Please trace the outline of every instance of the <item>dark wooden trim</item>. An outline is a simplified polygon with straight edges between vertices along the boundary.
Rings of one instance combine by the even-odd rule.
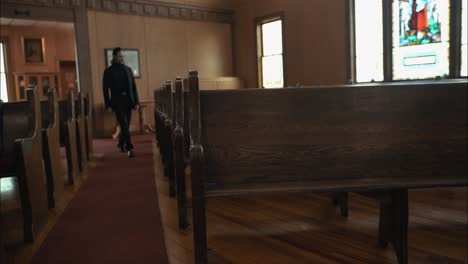
[[[384,68],[383,66],[384,76],[384,81],[393,81],[393,52],[392,39],[393,41],[392,34],[392,0],[382,0],[383,24],[383,50],[384,56],[383,60]]]
[[[75,103],[76,129],[76,139],[77,145],[78,161],[80,172],[84,171],[86,169],[87,165],[86,143],[85,126],[84,106],[83,95],[80,91],[75,99]],[[82,176],[86,176],[85,172]]]
[[[207,253],[206,222],[205,199],[205,195],[203,183],[204,171],[204,151],[201,142],[201,129],[200,96],[198,72],[194,71],[189,73],[190,113],[190,120],[191,142],[190,152],[192,180],[192,200],[193,214],[194,250],[195,264],[207,264]]]
[[[185,230],[188,225],[187,217],[186,194],[185,169],[184,136],[184,104],[183,95],[184,91],[183,82],[182,78],[178,77],[175,83],[176,88],[175,97],[175,115],[176,117],[174,133],[174,146],[175,174],[177,189],[178,210],[179,228]]]
[[[231,51],[232,61],[232,70],[231,75],[233,76],[237,76],[237,60],[236,41],[236,27],[235,22],[231,22],[230,24],[231,36],[231,47],[232,53]]]
[[[403,189],[401,190],[395,190],[390,192],[391,198],[391,211],[389,215],[391,215],[391,226],[392,242],[395,249],[398,261],[399,264],[408,264],[408,243],[407,239],[408,227],[408,189]]]
[[[277,12],[266,16],[258,17],[254,19],[255,23],[254,22],[256,45],[256,54],[257,76],[257,83],[258,87],[264,88],[263,85],[262,66],[261,59],[263,55],[263,45],[261,36],[262,34],[261,25],[267,23],[272,22],[278,20],[282,20],[282,45],[283,51],[282,49],[283,63],[283,87],[287,87],[287,79],[286,54],[287,56],[286,42],[285,11],[280,11],[282,12]]]
[[[287,37],[286,26],[286,21],[284,12],[281,12],[282,28],[282,46],[283,66],[283,87],[287,87],[289,83],[288,76],[287,72],[288,73],[286,65],[287,53],[286,41]]]
[[[254,62],[254,65],[256,65],[256,72],[255,70],[256,76],[256,86],[258,87],[262,87],[262,81],[263,83],[261,71],[262,72],[261,62],[260,64],[259,58],[261,58],[261,51],[259,50],[262,45],[261,31],[261,27],[258,26],[256,19],[254,19],[253,24],[253,38],[255,41],[255,57],[253,58]]]
[[[189,89],[190,96],[189,94],[190,101],[189,99],[190,111],[190,123],[191,141],[191,145],[197,145],[201,144],[201,125],[200,114],[199,91],[199,76],[197,71],[191,71],[189,74],[189,83],[190,91]]]
[[[166,144],[166,150],[167,152],[165,161],[166,161],[165,167],[169,181],[169,193],[171,197],[175,197],[176,193],[176,181],[175,177],[174,168],[173,137],[174,118],[173,97],[173,88],[172,81],[167,81],[164,92],[166,101],[165,103],[166,107],[166,117],[164,123],[166,136],[164,144]]]
[[[449,60],[450,64],[449,69],[449,78],[455,78],[460,77],[461,63],[461,35],[462,31],[461,27],[462,11],[461,12],[462,5],[461,0],[450,0],[450,37]]]
[[[355,27],[355,0],[346,1],[346,8],[345,13],[347,25],[346,30],[346,36],[347,44],[346,48],[347,54],[347,82],[352,83],[356,82],[356,58],[355,60],[356,52]]]

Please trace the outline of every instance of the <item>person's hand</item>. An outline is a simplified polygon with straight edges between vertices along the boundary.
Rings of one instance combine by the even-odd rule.
[[[140,106],[138,103],[134,108],[135,110],[139,110]]]

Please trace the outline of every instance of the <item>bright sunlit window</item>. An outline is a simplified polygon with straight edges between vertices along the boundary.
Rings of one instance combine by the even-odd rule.
[[[468,58],[467,45],[467,0],[456,1],[452,0],[394,0],[388,1],[366,0],[349,0],[354,13],[352,17],[354,21],[351,41],[355,40],[352,46],[355,50],[354,65],[355,72],[353,78],[356,82],[407,80],[432,79],[467,76],[467,62]],[[461,61],[451,57],[460,54],[451,51],[451,47],[461,48]],[[453,3],[461,3],[461,8],[454,8]],[[460,72],[451,72],[455,69],[460,69]],[[456,21],[457,25],[450,25]],[[456,38],[451,39],[455,34]]]
[[[450,33],[449,18],[449,0],[394,0],[393,9],[393,78],[398,80],[401,79],[421,79],[447,76],[449,73],[449,49],[450,45],[449,40]]]
[[[461,76],[467,77],[468,75],[468,53],[467,49],[468,43],[467,39],[468,37],[468,29],[467,31],[468,24],[467,19],[468,21],[468,8],[467,4],[468,1],[464,0],[466,1],[462,1],[462,25],[461,30],[462,28],[462,32],[461,39],[462,37],[461,62]]]
[[[356,60],[356,78],[357,82],[383,81],[384,77],[383,70],[383,29],[382,25],[383,21],[382,16],[382,5],[381,1],[369,0],[355,0],[355,16]]]
[[[261,79],[263,88],[280,88],[284,87],[283,51],[282,21],[281,19],[264,23],[260,23],[260,42],[261,44],[259,60],[261,72]]]
[[[4,54],[4,44],[0,42],[0,99],[5,102],[8,102],[7,86],[6,69],[6,62]]]

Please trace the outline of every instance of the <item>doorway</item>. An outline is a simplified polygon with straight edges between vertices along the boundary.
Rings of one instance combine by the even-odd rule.
[[[29,85],[35,85],[41,100],[47,100],[47,93],[49,89],[55,88],[59,99],[64,99],[68,90],[72,89],[76,95],[79,89],[77,80],[76,51],[76,45],[74,24],[69,22],[63,22],[36,20],[31,20],[12,18],[1,18],[0,25],[2,27],[0,38],[9,40],[8,55],[8,68],[9,74],[5,74],[7,79],[6,83],[11,84],[6,86],[6,92],[9,96],[10,101],[21,101],[26,100],[26,90]]]

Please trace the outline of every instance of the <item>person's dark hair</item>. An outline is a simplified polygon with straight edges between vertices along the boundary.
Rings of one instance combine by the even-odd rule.
[[[112,56],[117,56],[117,53],[121,51],[122,49],[119,47],[115,47],[117,48],[114,48],[112,54],[114,55]]]

